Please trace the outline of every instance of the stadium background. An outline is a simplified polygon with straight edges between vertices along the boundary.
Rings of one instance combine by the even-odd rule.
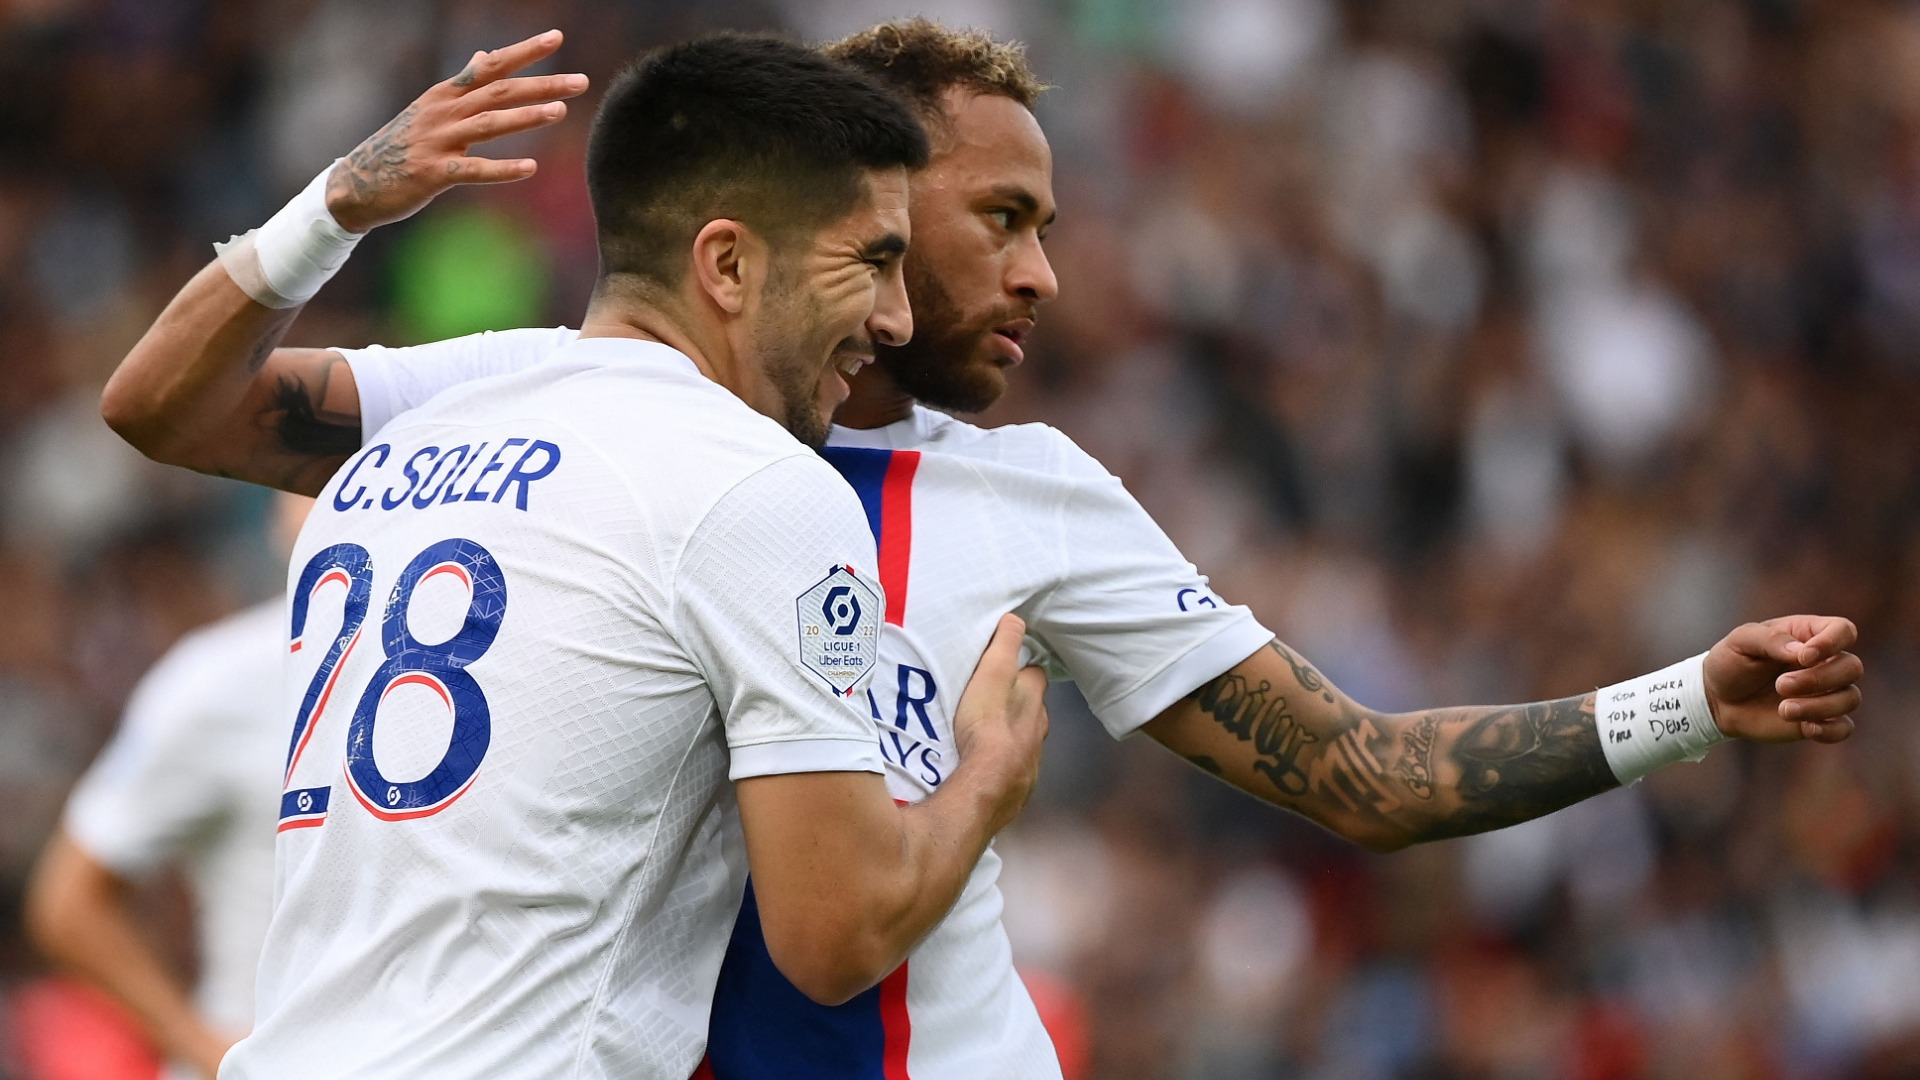
[[[1054,421],[1115,470],[1227,596],[1246,603],[1363,702],[1384,708],[1561,696],[1701,650],[1736,620],[1804,609],[1849,615],[1863,627],[1870,673],[1859,736],[1839,748],[1723,748],[1706,761],[1507,833],[1374,858],[1207,780],[1148,743],[1109,744],[1069,691],[1058,692],[1044,786],[1004,843],[1009,928],[1025,970],[1078,995],[1092,1078],[1804,1078],[1920,1076],[1920,52],[1920,6],[1876,0],[972,0],[920,9],[1028,41],[1042,77],[1062,215],[1048,246],[1064,288],[994,422]],[[560,25],[566,66],[603,80],[635,49],[713,26],[779,27],[816,39],[907,11],[866,1],[430,3],[419,0],[15,0],[0,6],[0,1076],[22,1075],[49,984],[19,933],[18,887],[72,780],[107,736],[132,681],[183,631],[276,588],[260,493],[146,464],[99,423],[95,400],[108,371],[217,239],[257,223],[305,180],[475,50]],[[412,222],[378,232],[296,326],[295,344],[401,341],[577,317],[595,265],[579,167],[587,107],[559,130],[520,141],[544,162],[531,183],[450,195]],[[146,902],[177,955],[189,955],[178,892],[159,884]]]

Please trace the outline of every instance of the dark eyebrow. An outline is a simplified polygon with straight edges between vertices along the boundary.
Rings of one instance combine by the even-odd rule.
[[[863,258],[871,260],[881,259],[890,256],[898,257],[904,254],[907,249],[907,240],[898,233],[889,233],[869,243],[863,251]]]
[[[1031,216],[1039,214],[1040,205],[1036,197],[1025,188],[1013,185],[995,185],[991,190],[992,197],[1010,203],[1024,215]],[[1052,224],[1057,216],[1057,210],[1040,223],[1043,228]]]

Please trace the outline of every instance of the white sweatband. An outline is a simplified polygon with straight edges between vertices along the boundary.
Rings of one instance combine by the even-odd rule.
[[[1713,718],[1705,691],[1704,653],[1650,674],[1599,689],[1596,694],[1596,718],[1603,751],[1615,775],[1623,786],[1633,784],[1649,773],[1680,760],[1700,761],[1711,746],[1726,739]]]
[[[363,234],[351,232],[339,225],[327,207],[325,195],[331,164],[267,222],[246,234],[214,245],[218,258],[236,284],[251,298],[269,308],[284,309],[303,305],[315,295],[347,259]]]

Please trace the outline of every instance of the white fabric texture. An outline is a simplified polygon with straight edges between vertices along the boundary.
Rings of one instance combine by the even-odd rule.
[[[805,745],[805,769],[877,769],[867,717],[799,665],[794,601],[834,565],[873,566],[874,549],[853,493],[809,451],[663,345],[602,339],[581,342],[520,373],[463,385],[389,425],[322,492],[292,558],[292,598],[312,597],[288,684],[285,713],[296,716],[338,643],[351,641],[287,784],[310,801],[281,819],[275,910],[261,962],[258,1027],[224,1062],[221,1077],[614,1077],[685,1080],[701,1057],[713,984],[747,870],[727,768],[729,743]],[[369,599],[357,636],[342,622],[354,587]]]
[[[884,582],[902,616],[882,639],[879,669],[862,698],[896,799],[912,801],[929,796],[955,767],[951,712],[1000,615],[1014,610],[1028,621],[1030,645],[1054,660],[1054,674],[1076,679],[1108,732],[1121,738],[1272,640],[1246,608],[1225,604],[1118,481],[1059,431],[1039,424],[985,429],[918,407],[908,419],[876,430],[833,429],[828,452],[851,478],[857,471],[836,450],[915,451],[908,526],[881,512],[881,548],[905,546],[905,583]],[[1000,916],[999,857],[989,849],[955,907],[911,955],[906,996],[911,1025],[907,1072],[918,1080],[984,1077],[1055,1080],[1060,1068],[1032,1003],[1015,973]],[[383,387],[401,388],[391,407],[407,409],[472,377],[539,365],[562,331],[510,331],[412,349],[347,355]]]
[[[578,338],[578,330],[563,327],[490,331],[402,349],[373,344],[361,349],[333,348],[346,359],[358,392],[363,440],[369,442],[398,415],[426,402],[447,388],[496,375],[509,374],[532,366]]]
[[[175,860],[184,869],[194,896],[200,972],[193,999],[203,1018],[232,1035],[244,1034],[252,1022],[254,975],[272,903],[274,818],[290,723],[280,698],[285,649],[284,605],[278,599],[236,614],[185,636],[150,670],[135,689],[115,736],[78,784],[65,809],[64,828],[82,850],[113,871],[134,879]]]
[[[911,417],[886,427],[866,431],[834,427],[829,446],[923,451],[915,491],[914,593],[909,603],[937,602],[948,619],[955,601],[972,601],[991,626],[1002,610],[1013,610],[1027,620],[1029,634],[1057,659],[1055,673],[1077,682],[1097,717],[1115,738],[1126,736],[1203,683],[1248,657],[1272,638],[1245,607],[1225,604],[1119,481],[1057,429],[1034,423],[987,430],[918,406]],[[1001,594],[987,601],[976,596],[983,579]]]
[[[823,537],[831,551],[857,553],[855,566],[872,567],[872,538],[845,482],[818,458],[808,454],[780,460],[739,483],[713,507],[687,547],[676,585],[678,638],[686,642],[726,720],[731,779],[809,771],[885,771],[870,729],[845,723],[849,705],[794,715],[792,701],[815,701],[821,688],[797,661],[795,603],[800,594],[835,567],[816,558]],[[786,543],[787,536],[811,538],[814,543]],[[882,614],[876,610],[864,616],[877,622]]]
[[[911,490],[911,564],[901,596],[902,619],[882,643],[882,663],[867,695],[895,797],[912,801],[929,796],[954,766],[952,710],[1001,613],[1012,610],[1027,620],[1029,638],[1054,659],[1054,673],[1077,681],[1108,733],[1122,738],[1200,685],[1256,652],[1272,637],[1246,609],[1223,603],[1121,484],[1061,433],[1042,424],[985,429],[918,407],[908,419],[874,430],[834,429],[829,447],[919,452]],[[911,954],[906,997],[912,1027],[906,1066],[916,1080],[954,1080],[983,1076],[1052,1080],[1060,1075],[1053,1048],[1014,966],[1001,917],[1000,857],[990,849],[977,865],[958,904]],[[896,521],[882,520],[883,550]]]

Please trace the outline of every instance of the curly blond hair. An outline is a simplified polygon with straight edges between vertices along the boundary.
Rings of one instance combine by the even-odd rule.
[[[823,46],[821,52],[870,74],[905,97],[928,121],[945,121],[942,97],[947,90],[958,87],[981,94],[1005,97],[1031,110],[1041,93],[1049,88],[1032,73],[1023,43],[999,41],[981,30],[951,30],[921,16],[881,23]]]

